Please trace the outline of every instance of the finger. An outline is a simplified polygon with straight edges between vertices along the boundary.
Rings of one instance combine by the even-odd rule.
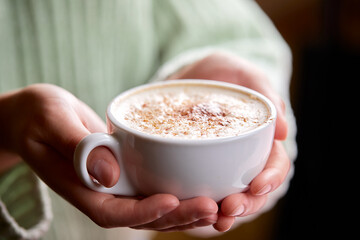
[[[106,125],[102,119],[87,105],[79,100],[76,106],[76,110],[80,119],[82,123],[91,133],[98,132],[106,132],[107,130]]]
[[[235,218],[236,217],[231,216],[227,216],[220,212],[219,214],[218,221],[214,224],[213,225],[214,229],[220,232],[225,232],[229,230],[232,226],[234,224]]]
[[[23,131],[27,132],[28,136],[29,137],[36,141],[42,142],[49,145],[70,160],[74,152],[76,145],[82,138],[90,133],[90,132],[82,122],[86,122],[81,118],[94,119],[89,121],[98,122],[92,125],[99,125],[98,117],[92,112],[88,108],[83,110],[83,104],[75,97],[64,89],[53,85],[45,84],[38,84],[24,88],[19,97],[20,103],[27,104],[28,101],[32,103],[31,115],[27,116],[28,121],[25,125]],[[23,151],[23,146],[20,146],[19,152]],[[82,114],[80,110],[84,111]]]
[[[120,169],[115,157],[109,149],[105,147],[97,147],[89,154],[87,163],[87,167],[89,174],[93,177],[102,185],[106,187],[110,187],[114,186],[117,182],[119,178],[120,174]]]
[[[265,96],[270,99],[270,100],[274,105],[277,111],[277,116],[275,134],[275,139],[281,140],[285,140],[287,136],[288,129],[288,125],[285,116],[285,104],[281,97],[275,92],[270,83],[266,75],[261,71],[254,65],[249,62],[245,61],[242,59],[238,59],[241,63],[242,67],[241,67],[239,72],[240,76],[240,84],[255,90],[259,92]]]
[[[56,106],[56,108],[47,108],[45,113],[39,113],[39,119],[38,124],[41,129],[41,134],[38,139],[44,143],[48,144],[56,150],[67,159],[72,159],[76,146],[84,137],[93,132],[107,131],[105,125],[103,122],[90,108],[73,97],[71,102],[70,100],[66,101],[60,98],[58,99],[51,99],[48,104]]]
[[[105,227],[113,227],[132,226],[143,225],[154,221],[171,212],[178,207],[179,203],[178,199],[172,195],[168,194],[156,194],[141,200],[131,199],[113,198],[105,200],[101,205],[100,212]]]
[[[200,227],[204,227],[212,225],[216,223],[217,222],[217,218],[218,217],[214,218],[201,219],[189,224],[178,226],[164,229],[156,230],[162,232],[167,232],[182,231],[194,229]]]
[[[90,133],[90,132],[82,123],[78,116],[71,107],[59,107],[55,110],[50,110],[53,112],[41,113],[35,126],[42,129],[38,131],[40,136],[32,136],[33,140],[44,144],[50,146],[54,149],[66,159],[68,160],[72,160],[73,156],[76,146],[80,141],[82,139]]]
[[[285,140],[287,136],[288,132],[288,125],[285,114],[285,104],[283,100],[278,96],[274,97],[269,97],[269,98],[274,104],[277,111],[277,115],[276,124],[275,134],[274,138],[278,140]]]
[[[274,92],[270,86],[266,88],[254,89],[261,93],[265,96],[274,104],[277,114],[276,125],[274,138],[278,140],[285,140],[287,136],[288,132],[288,125],[285,113],[286,106],[285,103],[279,95]]]
[[[283,146],[281,142],[277,140],[275,140],[270,154],[267,162],[263,171],[257,176],[253,180],[250,185],[250,193],[257,195],[263,195],[275,190],[275,189],[279,187],[284,180],[290,168],[290,161]]]
[[[36,142],[32,142],[32,147],[35,153],[30,157],[41,161],[34,161],[30,158],[28,162],[38,175],[47,185],[90,218],[98,225],[106,228],[113,227],[125,227],[136,225],[145,224],[153,221],[174,210],[179,205],[179,201],[175,196],[168,194],[158,194],[141,200],[130,198],[125,198],[115,197],[114,195],[96,192],[87,188],[81,183],[76,174],[71,163],[63,160],[62,156],[46,145]]]
[[[235,217],[246,216],[252,214],[256,212],[262,208],[266,202],[267,198],[267,195],[257,196],[250,193],[236,193],[238,194],[233,194],[229,196],[224,199],[221,205],[221,213],[225,216],[231,216]]]
[[[173,211],[159,219],[153,222],[143,225],[133,226],[133,228],[140,229],[151,229],[155,230],[175,228],[181,226],[193,223],[201,219],[207,219],[212,220],[217,219],[218,206],[212,199],[204,197],[199,197],[195,198],[181,201],[179,206]]]

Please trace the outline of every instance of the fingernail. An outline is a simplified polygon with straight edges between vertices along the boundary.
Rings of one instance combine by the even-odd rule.
[[[241,204],[233,213],[233,214],[230,215],[232,216],[239,216],[244,213],[245,209],[244,205]]]
[[[257,195],[262,195],[266,194],[270,192],[272,188],[271,185],[266,185],[255,194]]]

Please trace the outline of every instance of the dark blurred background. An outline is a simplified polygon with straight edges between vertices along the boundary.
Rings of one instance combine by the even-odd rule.
[[[224,239],[269,240],[320,239],[342,235],[341,239],[347,239],[341,229],[348,229],[348,221],[352,208],[350,201],[347,206],[340,203],[341,198],[351,198],[343,189],[351,176],[338,177],[348,171],[347,161],[356,160],[349,151],[345,151],[341,146],[358,139],[350,140],[351,133],[342,133],[357,121],[356,108],[349,110],[356,102],[352,93],[356,91],[359,79],[360,55],[360,0],[256,0],[272,20],[284,38],[291,47],[293,55],[293,73],[291,83],[291,100],[297,122],[298,131],[297,135],[298,155],[295,165],[295,174],[287,194],[271,211],[264,214],[255,220],[225,234],[220,237],[210,238],[220,240]],[[157,235],[156,240],[167,239],[198,239],[181,233],[173,234]],[[348,216],[339,218],[341,211]]]
[[[344,235],[349,228],[347,219],[352,209],[351,203],[347,201],[347,207],[341,199],[347,199],[351,198],[343,188],[350,180],[351,174],[347,168],[351,165],[346,162],[356,159],[352,152],[342,147],[348,142],[357,141],[356,137],[350,140],[351,133],[344,133],[345,129],[349,129],[357,116],[353,92],[358,88],[360,60],[360,0],[259,0],[257,1],[273,21],[293,51],[293,73],[291,87],[291,96],[292,104],[297,120],[298,131],[297,135],[298,155],[295,165],[296,172],[287,196],[278,204],[276,211],[278,221],[274,226],[272,235],[265,239],[325,239],[330,236],[334,237],[339,233],[343,235],[341,239],[347,239]],[[348,215],[340,218],[340,212]]]

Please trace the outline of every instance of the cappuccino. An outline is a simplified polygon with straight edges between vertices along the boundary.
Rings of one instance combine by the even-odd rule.
[[[148,196],[160,193],[167,193],[175,196],[180,200],[203,196],[211,198],[217,202],[234,193],[242,192],[247,190],[251,181],[263,170],[269,156],[274,138],[276,119],[276,110],[274,105],[264,96],[252,90],[232,84],[208,80],[189,79],[168,81],[139,86],[122,93],[113,99],[107,109],[107,123],[108,133],[93,133],[87,136],[77,145],[74,155],[74,167],[81,181],[88,187],[96,191],[117,195],[128,196]],[[109,148],[117,159],[121,172],[120,177],[116,184],[109,188],[94,182],[87,169],[87,162],[89,154],[98,146],[104,146]]]
[[[247,93],[224,87],[199,84],[180,84],[150,88],[116,100],[111,107],[111,112],[118,121],[127,126],[143,133],[168,138],[195,139],[214,138],[237,136],[241,134],[256,128],[268,121],[270,113],[268,107],[259,99],[255,96]]]

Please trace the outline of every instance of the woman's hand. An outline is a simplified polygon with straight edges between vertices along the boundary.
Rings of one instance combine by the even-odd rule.
[[[93,191],[84,186],[79,180],[73,168],[73,155],[77,144],[87,135],[94,132],[106,132],[106,127],[103,121],[86,105],[64,89],[48,84],[36,84],[12,93],[0,95],[0,152],[7,152],[11,155],[19,156],[30,165],[40,178],[56,192],[102,227],[130,227],[138,229],[150,229],[163,231],[182,230],[214,224],[217,220],[218,205],[212,200],[204,197],[196,198],[180,202],[175,196],[168,194],[157,194],[144,199],[119,197],[112,195]],[[121,173],[118,164],[110,151],[103,147],[97,147],[90,155],[88,161],[88,171],[93,176],[103,185],[109,187],[116,183]],[[4,163],[4,157],[0,162]]]
[[[222,201],[217,223],[213,227],[219,231],[227,231],[232,225],[236,217],[249,215],[258,212],[266,202],[267,195],[281,185],[285,178],[290,167],[290,161],[280,140],[285,140],[287,135],[287,124],[285,116],[285,107],[284,103],[278,94],[274,91],[266,77],[257,67],[242,59],[234,55],[219,52],[211,55],[199,61],[185,67],[178,72],[169,77],[169,79],[204,79],[215,80],[232,83],[244,86],[260,92],[271,100],[274,104],[277,110],[277,118],[274,143],[266,165],[264,169],[250,184],[250,188],[247,192],[234,194],[229,196]]]

